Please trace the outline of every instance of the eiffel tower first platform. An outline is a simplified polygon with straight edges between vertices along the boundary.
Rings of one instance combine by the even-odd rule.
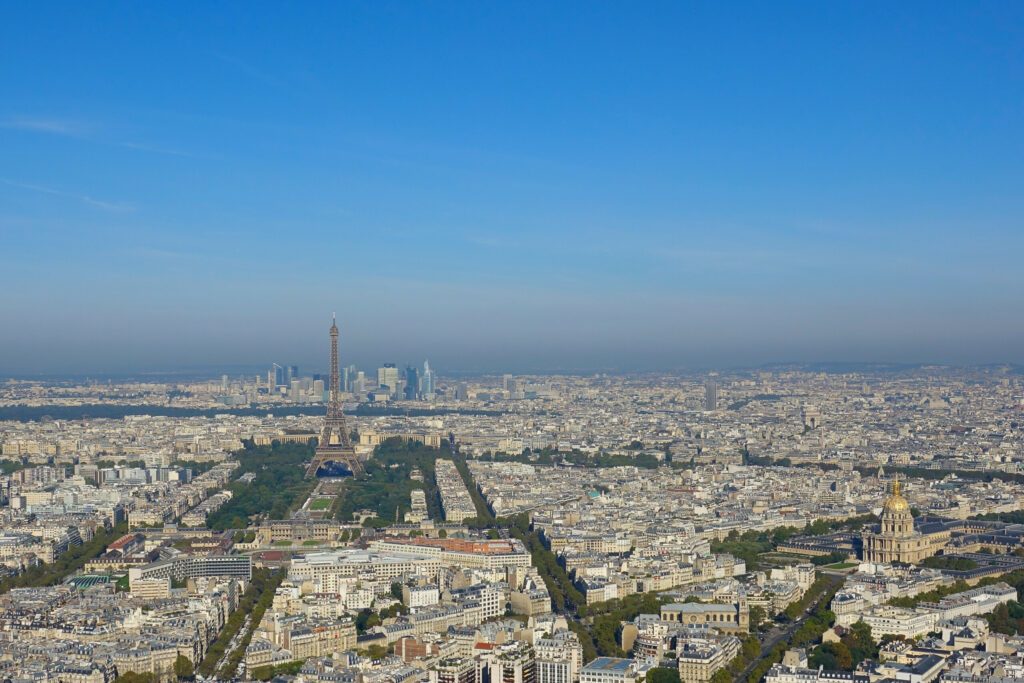
[[[331,351],[328,409],[315,453],[306,470],[306,477],[315,476],[318,470],[327,463],[335,463],[345,465],[355,476],[363,471],[363,466],[351,442],[342,407],[339,383],[339,374],[338,345],[339,331],[334,318],[330,329]]]

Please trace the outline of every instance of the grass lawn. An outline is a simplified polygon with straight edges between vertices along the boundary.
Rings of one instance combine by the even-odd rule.
[[[331,506],[333,500],[326,498],[317,498],[310,504],[309,509],[315,511],[328,510]]]
[[[284,547],[291,546],[294,542],[287,540],[278,540],[280,541],[274,541],[271,545],[279,547]]]
[[[858,563],[852,562],[840,562],[837,563],[826,565],[822,568],[834,569],[839,570],[852,568],[858,566]]]
[[[810,561],[810,558],[803,556],[785,553],[773,552],[760,554],[758,560],[763,564],[782,567]]]
[[[303,546],[315,546],[320,545],[320,541],[311,539],[307,540],[302,543]]]

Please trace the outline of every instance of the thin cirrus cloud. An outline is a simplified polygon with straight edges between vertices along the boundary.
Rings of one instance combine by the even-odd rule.
[[[0,179],[2,183],[8,186],[28,191],[50,195],[80,202],[105,211],[117,213],[126,213],[134,211],[135,207],[129,204],[117,202],[113,202],[97,199],[85,194],[69,192],[50,187],[35,184],[19,182],[6,179]]]
[[[187,158],[212,158],[179,149],[128,140],[110,140],[99,134],[97,126],[80,121],[58,118],[36,117],[13,117],[0,122],[0,128],[10,130],[59,136],[146,153]]]
[[[73,137],[83,137],[90,131],[89,127],[82,123],[77,121],[53,118],[15,117],[0,122],[0,127],[7,129],[43,133]]]

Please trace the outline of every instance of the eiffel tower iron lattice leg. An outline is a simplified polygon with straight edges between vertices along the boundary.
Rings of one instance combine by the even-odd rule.
[[[326,417],[315,453],[306,470],[306,477],[314,476],[321,467],[327,463],[332,462],[345,465],[355,475],[361,473],[363,466],[351,442],[342,407],[339,382],[340,378],[338,355],[338,339],[339,333],[336,320],[332,320],[332,325],[330,329],[331,347],[329,390],[329,399]]]

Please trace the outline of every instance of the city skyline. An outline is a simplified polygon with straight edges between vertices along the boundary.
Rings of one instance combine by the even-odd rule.
[[[0,298],[0,375],[52,372],[122,372],[260,365],[286,356],[310,367],[323,355],[313,342],[324,311],[341,311],[350,353],[359,363],[427,357],[454,371],[714,368],[777,362],[855,361],[965,363],[1024,362],[1019,175],[1022,67],[1019,36],[1024,9],[1010,2],[957,6],[831,4],[824,6],[626,8],[482,7],[464,3],[450,6],[353,4],[287,8],[191,7],[172,15],[152,6],[65,7],[58,13],[27,5],[7,8],[0,74],[0,267],[17,295]]]
[[[915,360],[911,357],[896,360],[884,357],[877,359],[842,358],[799,359],[785,357],[757,359],[748,362],[728,360],[719,355],[709,354],[707,359],[690,362],[650,359],[628,361],[614,356],[596,357],[593,363],[566,361],[543,363],[515,358],[506,366],[501,360],[467,364],[464,359],[452,359],[453,365],[443,364],[443,376],[447,378],[497,376],[507,373],[542,376],[584,376],[596,373],[614,375],[676,374],[682,377],[702,377],[723,372],[739,374],[790,369],[838,374],[864,372],[898,373],[930,368],[956,370],[1005,370],[1012,374],[1024,374],[1024,363],[1010,360]],[[278,365],[285,375],[289,367],[299,367],[301,378],[328,377],[328,365],[319,357],[312,355],[298,363],[292,363],[295,354],[284,354],[280,357],[291,359],[283,366],[275,361],[258,360],[247,363],[216,362],[161,365],[157,362],[146,364],[64,365],[58,362],[45,368],[32,366],[19,370],[0,366],[0,379],[21,379],[51,381],[92,379],[101,381],[157,378],[164,380],[180,377],[189,381],[203,379],[215,380],[226,374],[232,381],[257,375],[266,381],[268,372]],[[393,364],[403,379],[408,368],[417,369],[422,376],[422,361],[432,362],[430,357],[417,362],[414,351],[407,357],[369,351],[356,358],[349,356],[343,362],[342,373],[353,367],[374,379],[381,367]]]
[[[1002,683],[1024,672],[1024,198],[1024,4],[1008,2],[547,3],[399,2],[93,3],[45,2],[0,5],[0,681],[81,683],[889,683]]]

